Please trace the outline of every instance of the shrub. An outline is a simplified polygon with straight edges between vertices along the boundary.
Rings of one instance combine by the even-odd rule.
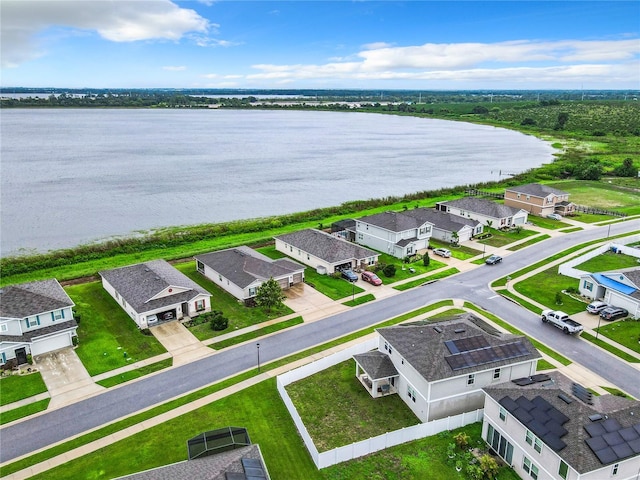
[[[218,331],[225,330],[228,326],[228,318],[224,317],[223,313],[220,311],[213,311],[211,318],[209,322],[211,327],[214,331]]]
[[[386,277],[391,277],[395,276],[396,270],[396,269],[395,265],[391,264],[384,266],[383,272]]]
[[[428,254],[428,252],[427,251],[423,257],[422,262],[423,260],[423,265],[428,267],[430,263],[430,258]]]
[[[499,466],[496,460],[490,455],[485,453],[480,459],[480,467],[483,473],[485,478],[494,479],[497,475],[499,470]]]
[[[465,449],[468,447],[470,438],[469,435],[464,432],[460,432],[454,436],[454,439],[457,446],[461,449]]]
[[[555,297],[555,301],[556,305],[563,305],[562,296],[561,292],[556,292]]]

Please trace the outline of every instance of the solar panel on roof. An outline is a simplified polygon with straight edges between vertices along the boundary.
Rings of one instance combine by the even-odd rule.
[[[594,423],[592,424],[584,425],[584,428],[591,437],[595,437],[603,435],[606,431],[602,425],[602,423]]]
[[[640,453],[640,438],[634,440],[632,440],[628,442],[629,445],[634,452],[636,454]]]
[[[628,442],[634,440],[638,438],[640,438],[640,436],[636,430],[631,427],[630,427],[619,430],[620,435]]]
[[[478,349],[485,348],[489,346],[487,339],[481,335],[469,337],[453,340],[453,342],[457,347],[459,352],[465,352]]]
[[[609,446],[605,448],[594,452],[597,457],[602,464],[606,464],[615,462],[618,458],[616,454]]]
[[[558,435],[550,432],[542,437],[542,441],[552,449],[557,452],[561,450],[566,447],[566,443],[560,439]]]
[[[603,424],[602,425],[607,432],[615,432],[621,429],[622,428],[619,422],[614,418],[610,418],[601,423]]]
[[[454,341],[452,340],[448,340],[444,342],[445,346],[448,348],[449,352],[453,354],[457,354],[460,353]]]
[[[609,446],[612,446],[619,445],[625,442],[621,435],[616,431],[617,432],[611,432],[605,433],[602,437]]]
[[[459,347],[452,341],[446,341],[445,344],[449,350],[454,355],[445,357],[445,359],[453,370],[456,370],[491,363],[497,361],[501,361],[528,355],[529,353],[525,345],[520,341],[518,341],[507,344],[483,348],[456,353],[454,353]],[[463,358],[453,360],[457,357]]]
[[[619,422],[615,418],[611,418],[604,421],[584,425],[585,430],[588,432],[591,438],[584,440],[597,457],[601,463],[605,464],[625,459],[634,455],[640,453],[640,423],[636,423],[631,427],[622,428]]]

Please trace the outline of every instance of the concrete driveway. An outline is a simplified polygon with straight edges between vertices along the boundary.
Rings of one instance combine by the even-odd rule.
[[[306,284],[300,283],[284,291],[286,298],[283,303],[297,313],[303,316],[305,321],[313,321],[345,310],[350,308],[343,305],[339,302],[335,301]]]
[[[207,356],[214,354],[214,350],[204,345],[183,325],[177,321],[172,321],[167,323],[162,324],[150,328],[151,332],[173,357],[173,366],[182,365]]]
[[[34,357],[34,364],[40,372],[51,397],[51,401],[48,408],[51,409],[70,404],[90,396],[103,392],[105,388],[95,384],[73,348],[70,347]]]

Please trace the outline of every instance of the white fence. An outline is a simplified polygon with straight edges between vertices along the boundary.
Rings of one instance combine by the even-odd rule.
[[[635,257],[640,259],[640,249],[635,248],[616,242],[612,242],[605,245],[598,247],[591,251],[585,254],[570,260],[561,264],[558,269],[559,274],[578,279],[583,275],[589,273],[575,268],[573,267],[582,263],[601,254],[611,250],[615,247],[616,251],[623,254]],[[633,235],[619,240],[628,244],[640,241],[640,235]]]
[[[376,337],[291,371],[277,376],[277,388],[315,464],[318,469],[324,468],[394,446],[411,441],[427,437],[443,431],[455,429],[481,420],[483,416],[483,408],[473,411],[446,418],[401,429],[328,451],[319,453],[289,396],[285,389],[286,385],[326,369],[343,361],[350,359],[353,355],[369,351],[378,347],[378,338]]]

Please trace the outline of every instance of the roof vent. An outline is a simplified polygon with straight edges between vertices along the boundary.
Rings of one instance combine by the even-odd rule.
[[[436,326],[432,328],[438,333],[442,333],[443,331],[442,327]]]
[[[585,403],[590,404],[588,405],[593,405],[593,394],[583,386],[574,382],[572,385],[572,394]]]
[[[559,398],[564,402],[567,404],[571,404],[573,400],[565,395],[563,394],[559,394],[558,397]]]
[[[156,276],[155,279],[156,280],[158,280],[159,282],[160,278],[161,277]]]
[[[463,328],[459,328],[454,330],[454,333],[458,334],[460,333],[464,333],[466,330]]]
[[[593,414],[588,417],[590,421],[595,422],[593,421],[598,421],[603,419],[603,416],[600,414]]]

